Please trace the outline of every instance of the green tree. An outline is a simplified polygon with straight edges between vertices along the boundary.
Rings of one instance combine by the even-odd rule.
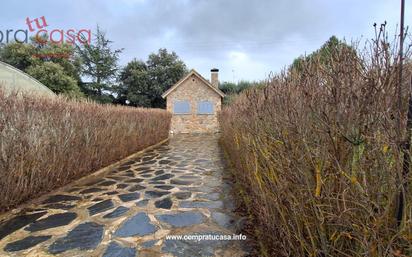
[[[237,83],[237,89],[238,93],[239,93],[253,86],[258,86],[262,83],[261,82],[257,82],[251,81],[242,80]]]
[[[230,82],[224,82],[219,85],[219,89],[223,92],[228,95],[233,94],[237,94],[251,87],[260,87],[264,85],[264,82],[254,81],[241,80],[236,83]]]
[[[134,59],[125,66],[120,75],[120,83],[117,89],[117,98],[118,103],[125,104],[129,103],[129,104],[134,106],[151,107],[152,103],[151,101],[153,92],[151,88],[151,81],[149,76],[148,69],[147,65],[142,61]]]
[[[128,101],[130,105],[139,106],[158,108],[165,108],[165,101],[160,95],[172,86],[187,73],[186,65],[179,58],[175,52],[170,53],[165,49],[160,49],[157,53],[150,54],[146,62],[135,60],[131,61],[122,71],[120,77],[120,84],[117,91],[117,98],[120,103],[124,103]]]
[[[226,94],[226,95],[235,94],[238,92],[237,89],[237,85],[235,83],[229,82],[224,82],[220,84],[219,83],[219,88],[222,92]]]
[[[219,89],[223,92],[224,92],[226,96],[223,100],[223,104],[229,104],[236,95],[249,88],[254,87],[262,87],[266,84],[262,81],[261,82],[257,81],[251,81],[241,80],[236,83],[230,82],[224,82],[219,85]]]
[[[77,51],[78,55],[81,60],[81,74],[90,81],[81,84],[82,89],[86,94],[101,102],[113,101],[110,95],[112,92],[112,88],[119,69],[118,63],[119,55],[122,51],[121,49],[112,50],[111,45],[113,42],[107,39],[105,33],[97,26],[97,31],[94,35],[93,42],[90,44],[84,44],[77,47]]]
[[[35,54],[37,49],[31,44],[27,44],[14,42],[7,44],[3,45],[0,49],[0,60],[21,70],[24,71],[30,66],[36,62]]]
[[[328,66],[332,60],[333,56],[336,51],[346,51],[352,55],[356,56],[356,50],[344,42],[340,40],[335,36],[332,36],[317,50],[310,54],[306,56],[301,56],[295,59],[292,64],[289,68],[289,70],[294,70],[301,71],[303,67],[304,63],[316,60],[325,65]]]
[[[58,64],[63,67],[65,73],[73,78],[78,82],[82,81],[81,80],[80,73],[80,67],[81,63],[80,59],[76,53],[74,46],[66,43],[59,44],[51,43],[52,42],[42,43],[48,38],[47,34],[38,39],[34,36],[31,40],[32,44],[35,47],[36,51],[35,57],[42,63],[47,62],[52,62]]]
[[[157,54],[154,53],[150,54],[147,63],[149,76],[151,81],[151,87],[153,94],[152,93],[153,98],[151,100],[152,104],[151,106],[155,108],[165,108],[165,101],[160,95],[172,86],[184,76],[187,72],[186,66],[183,61],[179,59],[179,58],[175,52],[170,53],[165,49],[159,49]]]
[[[31,66],[27,69],[27,73],[38,80],[42,83],[48,87],[54,92],[58,94],[63,94],[72,97],[81,97],[82,95],[81,91],[77,84],[76,80],[71,77],[65,73],[63,67],[58,64],[51,62],[45,62],[40,64]]]
[[[0,48],[0,60],[9,64],[35,77],[45,85],[57,93],[63,93],[72,96],[80,96],[78,84],[80,80],[79,69],[79,62],[74,53],[74,47],[67,44],[53,44],[47,41],[48,35],[44,35],[39,38],[32,37],[29,44],[14,42],[5,45]],[[48,74],[48,72],[54,73],[56,74]],[[73,90],[73,92],[68,91]]]

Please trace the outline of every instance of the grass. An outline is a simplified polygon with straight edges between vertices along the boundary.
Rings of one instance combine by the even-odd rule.
[[[259,241],[261,256],[412,256],[412,221],[411,188],[403,188],[407,193],[402,224],[398,226],[395,218],[399,192],[404,181],[401,172],[402,157],[397,144],[396,122],[398,114],[397,98],[398,64],[395,48],[391,48],[386,35],[382,33],[356,56],[347,48],[339,48],[330,53],[330,60],[326,63],[316,58],[303,62],[299,70],[289,70],[272,78],[266,87],[249,89],[240,95],[228,106],[224,107],[219,116],[222,133],[222,142],[235,168],[233,172],[241,200],[254,224],[253,233]],[[408,72],[405,77],[403,97],[409,93]],[[407,100],[405,96],[402,103],[402,117],[405,117]],[[401,119],[403,129],[406,125],[406,119]]]
[[[168,137],[171,115],[164,110],[123,107],[110,105],[104,105],[88,102],[71,101],[60,98],[52,99],[30,97],[26,96],[6,95],[0,91],[0,210],[4,211],[20,203],[61,186],[110,164],[146,147],[154,144]]]

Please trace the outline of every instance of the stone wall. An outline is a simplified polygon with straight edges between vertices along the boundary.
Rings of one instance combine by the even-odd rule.
[[[178,87],[167,96],[167,110],[173,113],[173,105],[174,101],[189,101],[190,103],[191,110],[190,114],[173,114],[171,128],[172,133],[210,133],[217,132],[219,128],[217,117],[217,112],[221,110],[221,97],[214,91],[202,82],[196,75],[193,75],[187,79]],[[214,114],[210,115],[201,114],[197,114],[197,101],[207,100],[214,103]]]

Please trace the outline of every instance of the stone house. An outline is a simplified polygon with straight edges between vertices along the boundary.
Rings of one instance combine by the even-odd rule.
[[[218,69],[211,69],[211,80],[210,82],[204,78],[197,72],[192,70],[161,96],[166,99],[167,110],[173,114],[171,128],[171,133],[213,133],[219,131],[219,126],[217,118],[217,114],[221,109],[222,99],[225,95],[222,91],[218,89]]]

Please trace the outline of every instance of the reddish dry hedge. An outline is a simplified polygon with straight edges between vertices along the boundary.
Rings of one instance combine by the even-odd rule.
[[[253,232],[257,238],[261,256],[412,256],[412,187],[405,188],[407,193],[405,210],[401,226],[397,226],[395,216],[399,191],[403,182],[400,172],[402,160],[396,142],[396,118],[398,114],[397,95],[397,58],[384,38],[372,42],[369,48],[355,56],[345,48],[331,52],[330,61],[327,65],[315,59],[302,64],[301,71],[291,71],[276,77],[263,89],[253,89],[245,92],[221,112],[219,119],[221,124],[223,145],[235,167],[233,171],[241,198],[255,224]],[[403,88],[408,92],[409,82],[408,72]],[[404,118],[407,103],[405,96],[402,103]],[[405,131],[405,119],[402,119],[402,130]]]
[[[146,147],[155,144],[168,137],[171,115],[164,110],[123,107],[86,102],[68,101],[60,98],[54,99],[8,96],[0,92],[0,210],[4,210],[31,198],[56,188],[110,164]]]

